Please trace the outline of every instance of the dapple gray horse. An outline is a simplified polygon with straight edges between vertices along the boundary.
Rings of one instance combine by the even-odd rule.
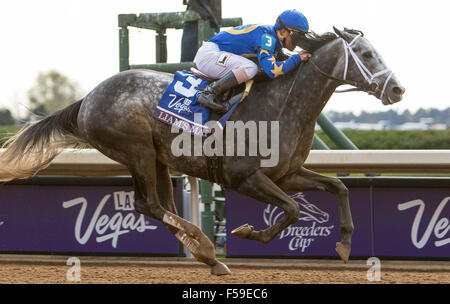
[[[135,191],[135,207],[137,211],[160,221],[192,252],[196,259],[210,266],[213,274],[222,275],[230,272],[226,265],[216,260],[214,246],[199,228],[178,216],[174,203],[169,169],[222,184],[226,187],[263,202],[269,202],[284,211],[284,216],[270,227],[261,231],[255,231],[253,227],[246,224],[232,231],[235,236],[267,243],[283,230],[298,220],[300,213],[299,205],[287,195],[286,191],[327,190],[337,197],[340,222],[341,242],[337,243],[336,250],[345,263],[349,259],[352,233],[354,229],[348,199],[348,190],[339,179],[319,175],[302,167],[312,146],[316,119],[337,87],[343,84],[350,84],[377,97],[386,105],[401,101],[404,90],[398,80],[386,67],[380,56],[361,32],[350,30],[341,31],[334,29],[337,35],[331,32],[321,36],[293,34],[293,42],[314,54],[309,62],[301,64],[297,70],[273,80],[257,81],[246,100],[239,105],[230,117],[230,121],[278,121],[280,133],[279,162],[275,167],[261,167],[261,156],[230,156],[220,157],[221,165],[215,167],[215,175],[211,176],[211,163],[207,156],[174,156],[171,152],[171,142],[179,134],[171,132],[171,127],[155,119],[152,115],[160,99],[174,75],[146,70],[132,70],[119,73],[101,83],[84,98],[62,110],[29,125],[8,141],[6,150],[0,158],[0,181],[29,177],[46,167],[63,147],[71,147],[80,143],[88,143],[110,158],[126,166],[132,175]],[[250,141],[246,138],[247,147]]]

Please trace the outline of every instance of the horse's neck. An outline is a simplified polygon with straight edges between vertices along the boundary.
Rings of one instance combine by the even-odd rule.
[[[247,101],[240,106],[230,119],[232,120],[253,121],[278,121],[282,132],[287,136],[297,136],[307,128],[314,128],[316,120],[330,98],[337,85],[323,76],[318,72],[314,70],[312,64],[305,63],[299,69],[288,74],[281,78],[255,84],[254,88],[249,96]],[[320,58],[322,62],[317,61],[326,71],[331,73],[337,62],[337,57],[331,56],[328,48],[321,50],[323,55],[317,54],[315,59]]]
[[[282,109],[278,116],[283,117],[289,117],[291,121],[296,121],[300,126],[304,126],[309,121],[313,126],[318,117],[326,105],[337,86],[336,83],[322,76],[319,72],[315,71],[312,64],[305,64],[296,79],[290,94],[287,98],[286,102],[281,109]]]

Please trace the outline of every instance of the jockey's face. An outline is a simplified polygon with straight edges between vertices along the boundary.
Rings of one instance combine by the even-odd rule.
[[[277,34],[279,39],[281,42],[283,47],[288,49],[288,50],[292,51],[294,50],[296,46],[292,43],[292,38],[288,30],[287,30],[283,28],[279,30],[277,30]]]

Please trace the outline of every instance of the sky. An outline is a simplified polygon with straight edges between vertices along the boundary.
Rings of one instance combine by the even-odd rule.
[[[384,106],[375,97],[359,92],[333,95],[324,111],[352,112],[393,110],[400,112],[407,110],[414,112],[421,108],[433,108],[444,109],[450,106],[450,99],[447,88],[450,70],[449,33],[450,26],[449,1],[441,0],[418,1],[394,0],[382,0],[372,1],[360,0],[266,1],[222,0],[222,18],[242,17],[244,24],[256,23],[273,24],[282,11],[295,8],[308,18],[311,29],[319,33],[331,31],[333,26],[341,29],[345,27],[362,30],[367,38],[382,56],[384,60],[406,89],[403,101],[391,106]],[[0,107],[8,107],[14,115],[23,114],[28,104],[27,94],[39,73],[55,69],[77,82],[86,94],[101,82],[119,71],[119,47],[117,14],[138,13],[176,12],[186,10],[182,0],[169,0],[165,1],[145,0],[16,0],[0,2]],[[130,29],[130,60],[132,64],[155,63],[154,31]],[[180,62],[182,30],[168,30],[168,62]]]

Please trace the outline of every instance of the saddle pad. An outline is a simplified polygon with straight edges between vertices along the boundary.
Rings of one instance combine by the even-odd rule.
[[[188,71],[182,71],[177,71],[174,75],[174,79],[164,93],[154,113],[155,118],[167,124],[194,135],[205,137],[211,133],[211,129],[204,124],[209,122],[211,113],[209,108],[197,104],[197,98],[201,92],[195,87],[205,88],[209,82],[200,78]],[[218,122],[222,129],[237,103],[231,107],[229,112],[224,115]]]

